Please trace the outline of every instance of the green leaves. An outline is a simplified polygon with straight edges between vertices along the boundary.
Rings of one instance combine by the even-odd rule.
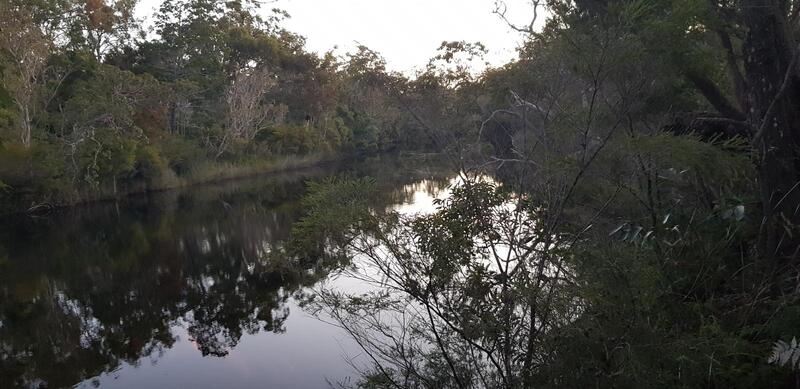
[[[378,227],[377,219],[370,209],[371,200],[376,197],[376,189],[374,180],[367,178],[352,179],[341,177],[336,177],[317,182],[309,182],[308,187],[309,193],[303,200],[303,205],[307,211],[304,218],[294,226],[293,233],[292,247],[296,254],[307,257],[318,257],[330,254],[335,255],[340,255],[344,245],[349,242],[353,234],[376,231]]]
[[[469,182],[469,183],[455,186],[452,190],[451,196],[444,200],[437,202],[437,212],[431,215],[417,218],[412,223],[412,229],[416,235],[419,248],[427,255],[431,256],[434,273],[447,280],[460,266],[465,266],[474,259],[476,241],[481,240],[496,240],[497,208],[507,200],[507,196],[493,184],[482,182]]]

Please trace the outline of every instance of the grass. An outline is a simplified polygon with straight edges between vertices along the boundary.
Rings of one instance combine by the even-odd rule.
[[[242,164],[226,163],[203,163],[192,168],[189,173],[183,180],[182,186],[221,181],[258,175],[278,172],[282,172],[306,168],[318,165],[321,163],[337,160],[338,156],[330,155],[314,154],[316,155],[296,156],[283,156],[268,160],[258,160],[251,162]],[[172,187],[166,184],[165,190]]]

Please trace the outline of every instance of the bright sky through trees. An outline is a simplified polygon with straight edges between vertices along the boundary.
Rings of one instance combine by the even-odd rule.
[[[520,36],[509,28],[492,12],[495,6],[493,0],[279,0],[274,3],[264,5],[264,13],[274,6],[286,10],[293,17],[284,23],[287,28],[308,38],[308,49],[321,53],[338,46],[340,52],[351,50],[359,43],[379,52],[386,57],[390,70],[409,72],[425,65],[442,41],[462,40],[483,42],[490,51],[486,59],[494,66],[501,65],[516,56],[515,49],[520,41]],[[514,22],[527,23],[532,15],[528,0],[507,0],[508,16]],[[162,0],[143,0],[139,6],[138,13],[141,17],[151,15]]]

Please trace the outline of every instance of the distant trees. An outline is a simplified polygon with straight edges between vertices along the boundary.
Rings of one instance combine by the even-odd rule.
[[[398,105],[397,96],[397,89],[402,82],[397,75],[387,74],[385,59],[375,52],[364,46],[359,46],[356,52],[349,54],[344,65],[344,78],[342,98],[343,103],[341,107],[343,123],[351,129],[356,151],[368,153],[393,148],[391,133],[398,130],[398,126],[402,126],[403,109]]]
[[[11,0],[0,5],[0,70],[2,74],[0,97],[0,163],[0,180],[9,186],[1,193],[9,208],[42,201],[63,201],[178,184],[209,165],[228,163],[249,169],[243,165],[265,163],[279,155],[341,153],[367,154],[403,148],[414,149],[429,148],[431,144],[410,113],[409,104],[420,107],[432,102],[431,97],[398,99],[414,83],[405,76],[388,73],[377,54],[364,48],[346,58],[307,52],[303,38],[280,27],[286,14],[278,10],[263,12],[258,1],[186,0],[164,0],[153,17],[155,34],[145,35],[133,15],[136,0]]]

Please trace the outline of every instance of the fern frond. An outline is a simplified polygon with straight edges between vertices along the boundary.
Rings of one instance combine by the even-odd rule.
[[[780,340],[774,343],[773,347],[772,354],[768,361],[779,366],[787,366],[794,370],[800,369],[800,345],[798,345],[797,339],[793,338],[791,342],[787,342]]]

